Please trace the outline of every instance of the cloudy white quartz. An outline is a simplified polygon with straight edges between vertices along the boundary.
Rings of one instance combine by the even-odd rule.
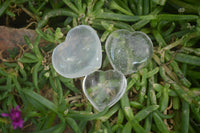
[[[67,78],[76,78],[84,76],[89,74],[97,70],[101,67],[102,60],[102,56],[101,43],[97,34],[95,30],[89,26],[83,25],[81,25],[74,28],[69,31],[64,42],[60,44],[54,49],[52,57],[52,62],[53,66],[58,73],[63,76]]]

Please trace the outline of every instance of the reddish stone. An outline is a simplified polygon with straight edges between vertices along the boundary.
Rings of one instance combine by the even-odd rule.
[[[21,28],[22,29],[11,28],[3,26],[0,26],[0,50],[12,49],[12,48],[17,46],[17,44],[22,45],[26,44],[24,40],[24,37],[25,35],[28,36],[31,41],[31,42],[35,42],[34,41],[37,36],[36,32],[33,30]]]

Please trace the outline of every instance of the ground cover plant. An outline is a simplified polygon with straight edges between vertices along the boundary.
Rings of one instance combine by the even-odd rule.
[[[23,132],[44,133],[50,132],[55,133],[69,132],[82,133],[104,132],[109,133],[113,132],[124,133],[134,132],[139,133],[147,132],[164,133],[172,132],[191,133],[196,133],[200,132],[200,81],[200,48],[199,44],[200,34],[200,2],[195,0],[88,0],[0,0],[0,24],[8,27],[32,29],[38,34],[33,43],[27,36],[24,35],[25,45],[16,44],[15,48],[7,50],[1,50],[0,55],[0,132],[5,133],[19,133]],[[128,82],[126,92],[118,103],[112,107],[101,112],[96,111],[85,97],[82,91],[82,82],[83,78],[71,79],[65,78],[56,73],[51,63],[51,57],[53,49],[60,43],[64,41],[65,36],[70,29],[80,24],[89,25],[95,29],[102,42],[103,56],[102,70],[107,70],[112,69],[105,52],[105,42],[109,34],[118,29],[125,29],[131,31],[141,31],[147,34],[153,42],[154,48],[153,58],[148,65],[137,72],[126,76]]]

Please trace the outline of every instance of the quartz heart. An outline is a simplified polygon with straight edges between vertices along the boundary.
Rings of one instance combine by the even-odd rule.
[[[83,91],[86,96],[90,102],[98,111],[102,111],[104,110],[106,106],[110,107],[116,103],[117,102],[118,102],[125,92],[127,85],[127,81],[125,77],[122,73],[115,70],[110,70],[106,71],[97,71],[91,74],[86,76],[83,81]]]
[[[54,50],[52,56],[52,62],[53,66],[58,73],[63,76],[67,78],[75,78],[84,76],[89,74],[95,71],[101,67],[102,57],[101,43],[97,34],[95,30],[89,26],[84,25],[80,25],[76,27],[75,27],[69,31],[64,42],[58,45]]]
[[[110,34],[107,40],[106,41],[106,52],[111,64],[115,70],[121,71],[124,75],[130,74],[145,66],[151,58],[153,53],[153,45],[151,40],[145,33],[137,31],[133,32],[129,32],[128,30],[117,30]]]

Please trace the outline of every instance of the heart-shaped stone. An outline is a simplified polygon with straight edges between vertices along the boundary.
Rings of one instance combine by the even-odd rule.
[[[137,31],[133,32],[131,32],[127,30],[121,29],[123,30],[118,30],[111,33],[106,41],[106,52],[109,59],[113,68],[121,72],[126,75],[135,72],[139,69],[145,66],[152,57],[153,51],[153,44],[151,40],[145,33]]]
[[[125,77],[121,72],[114,70],[110,70],[106,71],[97,71],[91,74],[86,76],[83,81],[83,91],[85,95],[93,106],[99,111],[103,111],[104,110],[106,106],[110,107],[116,103],[117,102],[118,102],[125,92],[127,85],[127,81]]]
[[[65,41],[57,46],[54,50],[52,56],[52,62],[53,66],[58,73],[63,76],[67,78],[75,78],[84,76],[89,74],[95,71],[101,67],[102,57],[101,43],[97,34],[95,30],[89,26],[85,25],[79,25],[70,30],[67,35]]]

